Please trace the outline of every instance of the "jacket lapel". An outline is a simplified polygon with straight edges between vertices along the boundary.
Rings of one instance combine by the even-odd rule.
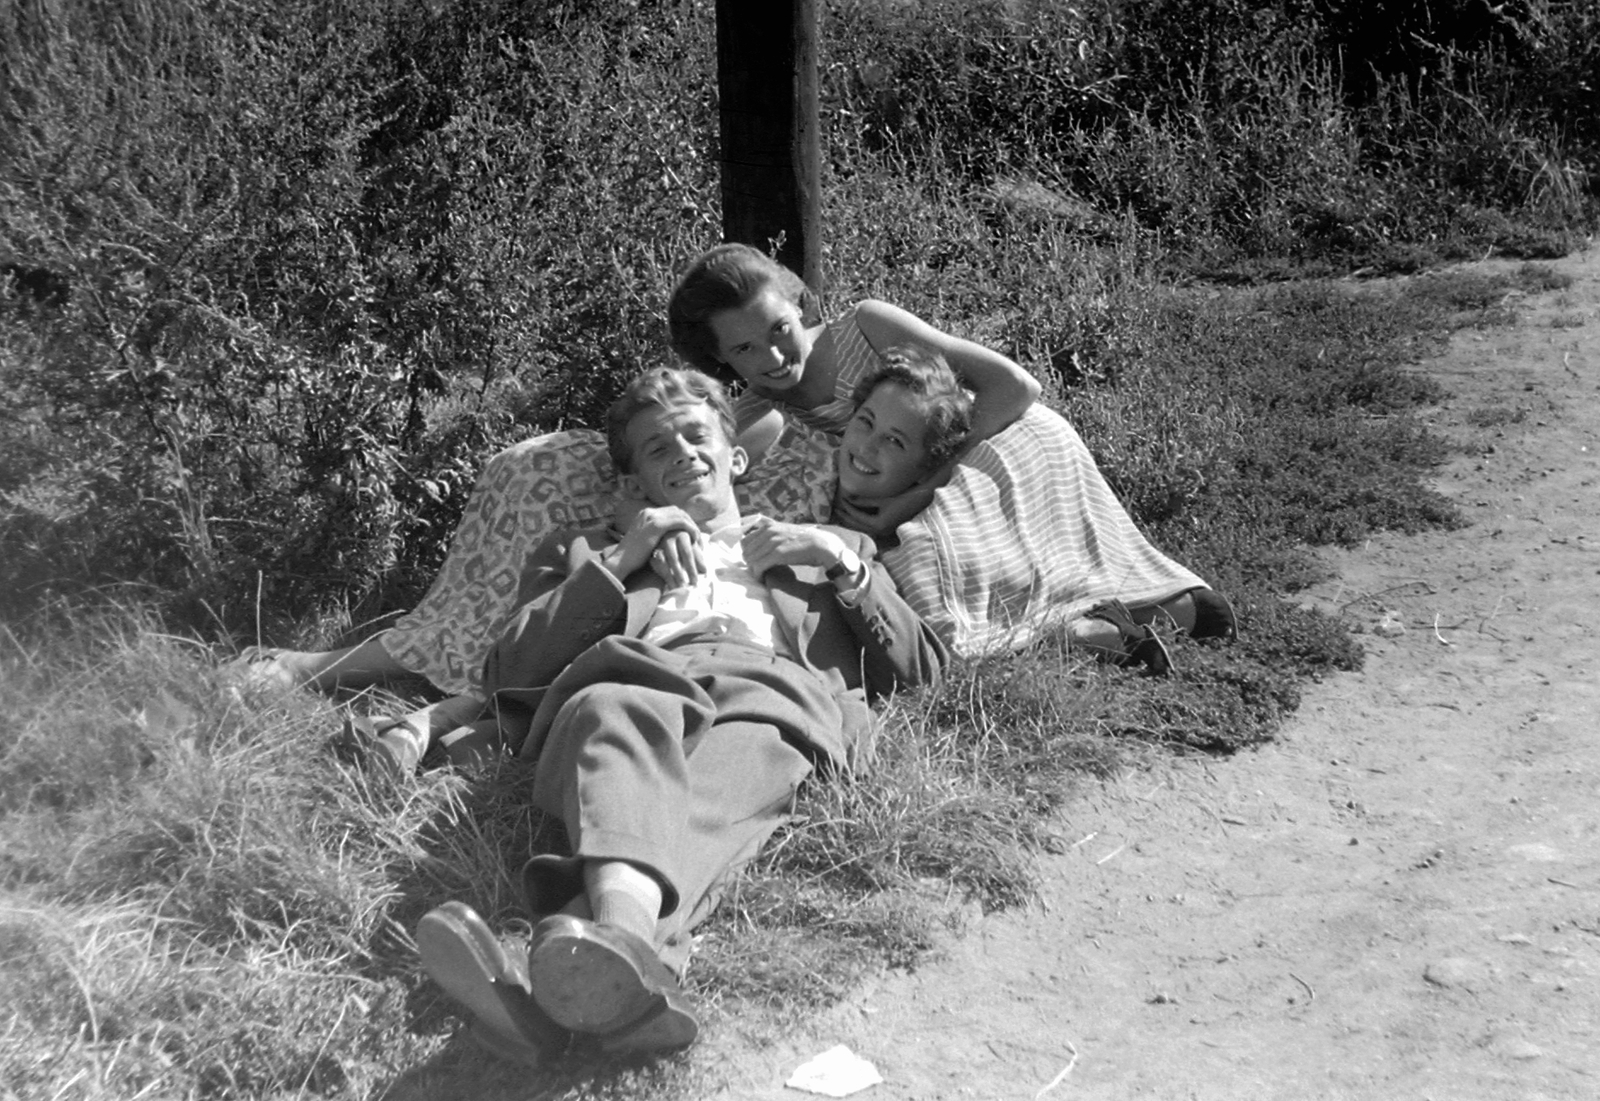
[[[809,637],[813,627],[809,604],[812,587],[801,583],[791,567],[779,566],[769,571],[766,577],[774,616],[785,633],[792,653],[801,664],[810,665],[806,658]]]
[[[624,634],[635,638],[641,637],[660,602],[663,590],[661,579],[651,570],[646,568],[638,571],[630,578],[626,591],[627,612]]]

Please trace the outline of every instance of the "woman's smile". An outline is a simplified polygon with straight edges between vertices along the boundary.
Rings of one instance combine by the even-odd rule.
[[[928,415],[924,400],[898,383],[887,382],[874,389],[847,424],[840,445],[838,471],[840,489],[853,500],[889,498],[910,489],[927,472],[925,438]]]
[[[789,391],[800,385],[813,343],[801,320],[797,306],[772,287],[766,287],[745,305],[716,312],[707,321],[717,341],[719,358],[745,381],[766,390]]]

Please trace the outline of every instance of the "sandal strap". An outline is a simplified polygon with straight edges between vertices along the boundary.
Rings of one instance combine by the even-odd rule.
[[[1123,650],[1119,665],[1140,665],[1146,667],[1153,676],[1166,676],[1172,669],[1171,655],[1164,642],[1153,628],[1136,622],[1127,606],[1121,600],[1109,600],[1095,606],[1085,613],[1085,617],[1109,622],[1118,630]]]

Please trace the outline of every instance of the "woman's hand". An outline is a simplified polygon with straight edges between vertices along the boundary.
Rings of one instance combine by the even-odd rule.
[[[881,354],[897,344],[912,343],[940,352],[974,397],[973,420],[969,440],[974,442],[991,437],[1021,417],[1041,394],[1041,385],[1031,374],[1010,358],[984,345],[941,331],[909,312],[879,300],[865,300],[857,305],[856,322],[872,347]]]
[[[880,543],[893,537],[899,526],[922,512],[932,501],[938,483],[923,480],[897,495],[869,500],[851,500],[841,493],[836,496],[833,503],[833,521],[841,525],[868,535]]]
[[[746,563],[759,581],[770,568],[781,565],[808,565],[826,569],[845,561],[847,555],[853,556],[845,543],[838,535],[813,525],[788,524],[760,515],[746,518],[742,540]]]

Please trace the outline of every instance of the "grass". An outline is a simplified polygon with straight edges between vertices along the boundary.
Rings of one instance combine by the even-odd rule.
[[[207,647],[169,632],[136,601],[54,607],[0,638],[0,855],[0,1078],[14,1097],[693,1097],[708,1089],[715,1062],[690,1053],[644,1067],[611,1067],[578,1052],[533,1076],[481,1058],[417,966],[408,932],[430,905],[460,897],[510,935],[526,929],[509,876],[529,850],[552,843],[554,831],[525,806],[526,766],[511,761],[477,773],[438,771],[398,785],[340,763],[329,750],[340,707],[319,697],[241,694],[220,676]],[[1451,325],[1503,323],[1515,292],[1549,289],[1550,271],[1531,266],[1501,278],[1440,274],[1396,284],[1318,283],[1220,292],[1175,288],[1154,300],[1137,358],[1065,402],[1135,501],[1139,471],[1177,465],[1204,478],[1144,504],[1163,543],[1236,599],[1245,633],[1230,645],[1173,640],[1179,675],[1162,682],[1088,664],[1050,640],[1017,655],[959,666],[940,691],[899,697],[884,709],[877,765],[868,775],[809,786],[794,824],[736,882],[703,934],[690,981],[710,1008],[712,1044],[762,1044],[842,999],[882,967],[914,967],[986,912],[1029,905],[1042,859],[1061,848],[1055,816],[1080,790],[1153,752],[1226,753],[1273,737],[1308,679],[1361,666],[1360,649],[1338,622],[1297,607],[1291,592],[1316,574],[1305,542],[1455,522],[1422,483],[1440,452],[1409,411],[1440,396],[1419,366]],[[1163,423],[1150,403],[1158,381],[1202,410]],[[1374,452],[1371,465],[1352,470],[1350,447]],[[1235,416],[1253,432],[1207,433]]]
[[[0,1063],[0,1098],[656,1098],[704,1096],[715,1084],[714,1055],[618,1068],[575,1055],[536,1075],[483,1058],[416,964],[410,931],[427,907],[459,897],[512,935],[525,927],[510,875],[554,830],[526,808],[527,771],[516,763],[392,784],[341,764],[327,748],[341,717],[331,700],[239,693],[218,674],[211,651],[265,624],[274,641],[318,646],[414,600],[438,561],[484,456],[535,431],[586,421],[639,365],[661,354],[660,311],[675,267],[718,234],[711,6],[703,0],[571,3],[294,1],[264,24],[247,7],[158,0],[124,10],[86,3],[0,11],[0,51],[24,78],[0,90],[0,114],[28,121],[0,134],[0,614]],[[943,688],[886,706],[875,772],[807,789],[796,821],[737,881],[704,935],[690,982],[710,1007],[712,1044],[764,1044],[888,966],[914,967],[986,912],[1029,905],[1061,811],[1081,789],[1157,753],[1229,753],[1273,737],[1308,682],[1362,664],[1344,625],[1293,600],[1323,569],[1308,546],[1459,523],[1427,478],[1445,451],[1412,414],[1442,397],[1424,365],[1451,329],[1510,324],[1520,295],[1563,290],[1563,276],[1537,263],[1500,275],[1436,270],[1441,262],[1484,255],[1559,256],[1593,220],[1592,16],[1559,6],[1522,72],[1497,55],[1441,57],[1427,83],[1342,87],[1310,24],[1265,7],[1199,0],[1027,5],[831,4],[824,25],[824,207],[829,306],[875,295],[1011,354],[1039,376],[1152,540],[1234,599],[1244,634],[1229,646],[1174,640],[1179,675],[1159,682],[1085,664],[1054,643],[955,670]],[[1482,409],[1470,419],[1492,429],[1524,412]]]

